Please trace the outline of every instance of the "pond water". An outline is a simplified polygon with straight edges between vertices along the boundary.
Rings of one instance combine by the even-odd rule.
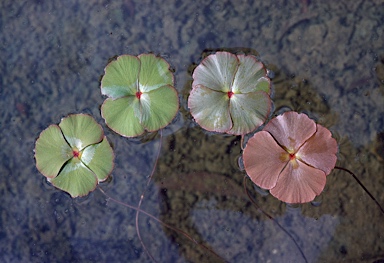
[[[128,204],[137,205],[153,167],[159,147],[161,151],[153,179],[146,192],[142,208],[170,225],[181,229],[219,255],[221,259],[184,237],[144,215],[140,215],[139,222],[142,239],[149,251],[158,262],[254,262],[381,262],[384,258],[384,216],[374,203],[351,176],[335,169],[328,177],[325,191],[311,204],[290,206],[277,200],[266,192],[253,188],[247,178],[247,189],[262,209],[274,217],[273,222],[250,202],[243,189],[244,172],[238,168],[238,159],[241,154],[240,137],[211,134],[202,130],[189,115],[186,103],[191,86],[191,71],[206,51],[224,50],[256,52],[274,75],[273,82],[275,115],[287,108],[305,113],[331,130],[339,144],[338,165],[353,171],[383,206],[384,204],[384,6],[382,1],[202,1],[0,1],[0,50],[0,132],[0,256],[1,262],[150,262],[137,236],[135,228],[135,211],[115,203],[97,190],[84,198],[73,199],[67,194],[52,187],[36,169],[33,150],[36,139],[41,131],[70,113],[89,113],[101,124],[115,151],[116,158],[111,180],[98,186],[110,196]],[[175,71],[175,85],[180,94],[181,109],[175,121],[160,134],[152,134],[149,138],[131,139],[122,138],[106,127],[99,110],[104,99],[100,92],[100,78],[109,59],[120,54],[139,54],[148,52],[163,56]]]

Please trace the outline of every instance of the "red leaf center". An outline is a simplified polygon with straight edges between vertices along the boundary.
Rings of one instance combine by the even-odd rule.
[[[73,150],[73,157],[78,158],[79,158],[80,154],[80,152],[76,150]]]
[[[232,97],[234,93],[232,91],[228,91],[227,94],[228,98],[231,98]]]
[[[142,92],[138,91],[137,93],[136,91],[136,96],[139,100],[141,98]]]

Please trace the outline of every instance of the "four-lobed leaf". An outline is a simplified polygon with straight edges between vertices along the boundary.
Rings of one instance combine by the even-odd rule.
[[[174,81],[173,75],[169,68],[169,64],[163,59],[152,54],[142,54],[137,57],[129,55],[123,55],[108,64],[101,82],[101,90],[102,94],[108,96],[101,108],[101,113],[107,125],[118,134],[127,137],[135,137],[140,135],[147,131],[156,131],[168,125],[175,117],[179,107],[179,101],[176,89],[173,87]]]
[[[206,130],[237,135],[243,135],[253,131],[263,124],[269,115],[272,107],[272,103],[270,97],[270,81],[266,74],[266,70],[263,64],[257,60],[254,56],[236,55],[226,52],[218,52],[205,58],[196,68],[193,73],[193,77],[192,90],[188,99],[188,106],[192,115],[198,124]]]
[[[262,131],[256,133],[248,142],[244,150],[243,156],[244,166],[247,174],[255,184],[262,188],[270,190],[271,194],[280,200],[289,203],[305,203],[311,201],[322,192],[326,183],[326,177],[332,170],[336,163],[337,144],[330,131],[321,125],[317,124],[306,115],[295,112],[286,112],[273,119],[266,125]]]
[[[94,190],[98,183],[104,181],[113,170],[114,154],[112,149],[107,139],[104,135],[101,127],[91,116],[84,114],[74,114],[62,119],[59,125],[51,125],[42,132],[36,142],[35,149],[35,153],[36,165],[38,169],[47,179],[51,183],[56,187],[68,193],[73,197],[82,196],[87,195],[90,191]]]

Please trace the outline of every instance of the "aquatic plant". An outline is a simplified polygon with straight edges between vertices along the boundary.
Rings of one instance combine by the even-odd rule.
[[[140,135],[146,131],[156,131],[168,125],[176,115],[179,107],[179,101],[176,89],[173,87],[174,83],[173,75],[169,68],[169,64],[163,59],[152,54],[142,54],[138,56],[123,55],[108,64],[105,69],[105,74],[101,81],[101,93],[109,97],[104,102],[101,108],[101,113],[107,125],[118,134],[128,137],[135,137]]]
[[[169,64],[163,59],[152,54],[142,54],[138,56],[124,55],[120,56],[115,60],[109,63],[105,69],[105,74],[101,81],[101,91],[103,95],[107,95],[109,98],[105,100],[101,108],[101,113],[107,125],[118,134],[127,137],[135,137],[140,135],[147,131],[151,132],[160,130],[168,125],[177,114],[179,106],[179,101],[177,92],[174,86],[174,78],[172,73],[169,68]],[[137,208],[136,219],[136,232],[141,243],[148,256],[153,259],[142,240],[138,224],[140,207],[144,199],[146,188],[142,192]],[[157,161],[156,160],[153,170],[148,178],[146,187],[148,186],[153,176]],[[160,153],[162,136],[160,131],[160,142],[157,159]]]
[[[36,167],[47,179],[53,186],[68,193],[74,198],[87,195],[96,188],[98,183],[106,180],[113,170],[114,164],[114,153],[100,125],[90,116],[86,114],[72,114],[62,119],[58,125],[53,124],[41,132],[35,144],[35,153]],[[155,260],[146,247],[142,240],[138,226],[138,214],[142,213],[170,229],[181,234],[194,243],[208,251],[218,258],[224,260],[215,251],[203,244],[198,242],[184,231],[168,224],[140,208],[144,197],[145,188],[141,195],[139,203],[137,207],[122,202],[113,198],[99,188],[100,191],[109,199],[121,205],[132,209],[136,211],[136,227],[138,236],[143,247],[150,258],[154,261]],[[150,176],[147,182],[147,187],[150,182],[155,170],[161,147],[160,141],[157,157]]]
[[[263,64],[251,55],[235,55],[228,52],[218,52],[207,57],[194,69],[193,76],[192,90],[188,99],[188,106],[193,117],[200,126],[209,131],[238,135],[242,135],[253,131],[264,123],[270,113],[272,105],[270,97],[270,81],[266,74],[266,70]]]
[[[52,185],[64,191],[69,193],[72,197],[83,196],[94,190],[99,182],[104,181],[113,170],[114,153],[101,127],[91,116],[84,114],[74,114],[62,119],[59,125],[51,125],[42,131],[35,145],[35,157],[37,169],[43,174]]]
[[[287,203],[302,203],[309,202],[322,192],[326,182],[326,176],[335,168],[350,173],[383,211],[381,206],[352,172],[344,168],[335,166],[336,160],[337,144],[329,130],[311,120],[308,116],[294,112],[286,112],[270,121],[263,129],[250,138],[244,150],[243,157],[246,172],[253,182],[262,188],[269,189],[272,195]],[[108,64],[101,82],[101,93],[108,96],[101,108],[101,114],[110,128],[122,136],[129,137],[139,136],[146,131],[159,131],[160,140],[155,162],[137,206],[126,204],[111,197],[100,188],[99,189],[108,199],[136,211],[135,223],[137,235],[144,250],[152,260],[156,261],[142,240],[138,223],[141,212],[168,228],[178,232],[219,259],[225,261],[221,256],[183,231],[165,223],[141,209],[146,190],[155,172],[162,145],[162,129],[170,123],[177,113],[179,106],[177,91],[173,86],[174,80],[168,63],[163,59],[150,54],[143,54],[138,56],[123,55]],[[192,91],[188,99],[188,106],[197,123],[209,131],[240,135],[243,140],[245,134],[253,131],[263,124],[268,117],[272,107],[270,96],[270,81],[267,77],[265,67],[254,56],[236,55],[226,52],[218,52],[205,58],[193,73]],[[113,151],[101,128],[91,116],[84,114],[74,114],[62,119],[59,125],[51,125],[41,133],[36,142],[35,153],[36,165],[39,171],[56,187],[67,192],[73,197],[83,196],[95,189],[98,183],[105,180],[112,171],[114,158]],[[294,242],[305,262],[307,262],[305,255],[293,236],[280,225],[274,218],[259,207],[249,194],[244,179],[244,189],[252,203],[277,225]]]
[[[329,130],[311,120],[308,116],[302,113],[301,114],[290,111],[278,116],[269,122],[262,131],[258,132],[248,141],[243,154],[245,170],[253,182],[260,187],[269,190],[271,194],[280,200],[289,203],[305,203],[311,201],[322,192],[326,183],[326,177],[332,170],[335,166],[337,158],[336,154],[338,147]]]

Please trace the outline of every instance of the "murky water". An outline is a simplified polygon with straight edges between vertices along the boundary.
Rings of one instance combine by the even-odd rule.
[[[163,131],[161,152],[154,178],[147,191],[142,208],[165,222],[186,232],[229,262],[304,262],[303,257],[291,238],[251,203],[244,192],[242,183],[245,173],[238,168],[238,159],[241,153],[240,137],[208,134],[195,124],[186,110],[186,100],[190,91],[191,69],[199,62],[204,51],[231,48],[258,52],[261,59],[273,73],[275,114],[287,107],[305,113],[331,130],[339,145],[338,165],[353,170],[380,203],[384,206],[384,165],[383,161],[384,101],[384,26],[382,1],[289,1],[165,1],[1,1],[0,47],[1,60],[0,67],[0,155],[0,257],[2,262],[144,262],[150,261],[137,237],[135,227],[135,211],[111,202],[98,189],[88,197],[75,200],[49,185],[35,167],[33,152],[35,140],[41,131],[70,113],[86,112],[93,115],[103,127],[116,152],[116,164],[111,181],[100,186],[108,195],[136,206],[153,166],[160,141],[158,134],[144,141],[125,139],[108,130],[100,116],[99,108],[104,98],[100,95],[99,80],[109,59],[115,55],[153,52],[164,57],[175,70],[176,87],[180,94],[181,110],[175,121]],[[293,238],[309,262],[371,262],[384,258],[384,217],[369,197],[348,174],[335,170],[328,176],[325,190],[316,200],[316,205],[289,206],[253,188],[248,180],[248,189],[260,207],[272,216]],[[216,262],[217,258],[178,233],[166,228],[144,215],[140,215],[141,237],[154,258],[160,262]]]

